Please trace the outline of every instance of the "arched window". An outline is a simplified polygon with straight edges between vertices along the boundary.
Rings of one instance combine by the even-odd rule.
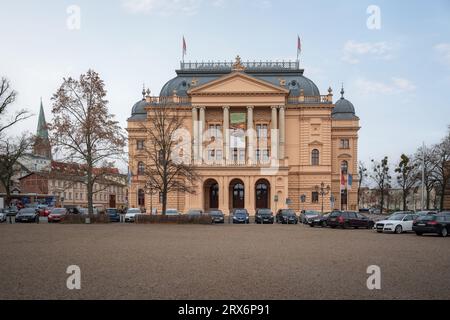
[[[138,205],[143,207],[144,205],[145,207],[145,193],[143,189],[139,189],[138,192]]]
[[[145,170],[145,166],[143,162],[141,161],[139,162],[138,163],[138,170],[137,174],[140,175],[144,175]]]
[[[319,164],[319,150],[315,149],[313,149],[311,153],[311,164],[314,166],[318,166]]]
[[[347,174],[348,172],[348,162],[345,160],[341,162],[341,173],[343,174]]]

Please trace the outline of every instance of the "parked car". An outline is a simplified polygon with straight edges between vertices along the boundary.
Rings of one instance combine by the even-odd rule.
[[[274,222],[274,218],[273,213],[270,209],[264,208],[260,209],[258,209],[256,210],[255,219],[255,223],[259,224],[270,223],[268,224],[273,224]]]
[[[48,218],[48,223],[57,222],[59,222],[63,220],[68,212],[66,208],[54,208],[50,213],[47,218]]]
[[[413,223],[413,230],[416,234],[420,236],[426,233],[432,233],[437,234],[443,237],[447,236],[450,230],[450,212],[442,212],[442,213],[430,215],[423,216],[419,216]]]
[[[141,214],[141,210],[138,208],[129,208],[126,213],[125,216],[125,222],[133,222],[135,221],[136,215]]]
[[[277,223],[288,224],[297,224],[298,222],[298,218],[293,209],[279,209],[276,215],[276,221]]]
[[[381,214],[381,210],[378,208],[370,208],[369,211],[370,214]]]
[[[327,225],[333,228],[340,227],[345,229],[350,227],[357,228],[365,228],[369,229],[374,227],[374,221],[363,215],[357,212],[345,211],[333,211],[328,217],[326,221]]]
[[[326,227],[327,225],[327,220],[330,213],[325,213],[327,214],[322,214],[317,217],[314,219],[313,219],[308,223],[310,227],[320,226],[321,227]]]
[[[6,213],[4,209],[0,209],[0,223],[3,222],[7,221],[6,220],[7,213]]]
[[[203,214],[203,210],[201,209],[189,209],[187,213],[186,214],[190,217],[197,217],[202,215]]]
[[[232,213],[233,219],[233,223],[235,224],[240,223],[249,224],[249,215],[247,210],[242,208],[240,209],[233,209]]]
[[[397,234],[402,234],[400,233],[412,231],[413,221],[419,216],[411,212],[395,212],[385,220],[377,221],[375,225],[376,231],[380,233],[385,232],[393,232]]]
[[[10,206],[12,207],[5,208],[6,215],[9,216],[16,216],[19,211],[19,209],[15,206]]]
[[[166,208],[166,213],[164,213],[168,216],[176,216],[180,215],[180,213],[177,209],[173,208],[168,208],[167,210]]]
[[[304,224],[309,224],[309,222],[315,219],[320,216],[320,213],[318,211],[310,210],[305,210],[301,212],[300,217],[300,222]]]
[[[106,211],[107,216],[108,215],[110,223],[111,222],[120,222],[120,216],[119,211],[115,208],[107,208]]]
[[[37,211],[38,209],[39,216],[43,217],[47,217],[50,213],[51,212],[51,208],[45,205],[39,205]]]
[[[25,208],[20,210],[15,217],[15,221],[16,223],[23,222],[38,222],[39,216],[34,207],[30,207],[32,208]]]
[[[437,211],[430,211],[426,210],[424,211],[420,211],[416,212],[416,215],[419,216],[423,216],[437,214]]]
[[[207,213],[210,215],[212,222],[213,223],[224,223],[224,215],[222,211],[220,210],[218,210],[214,209],[216,210],[211,210]]]
[[[72,213],[76,214],[87,215],[89,214],[89,212],[88,208],[78,208],[77,210]],[[93,214],[96,215],[98,214],[98,212],[97,208],[93,208]]]

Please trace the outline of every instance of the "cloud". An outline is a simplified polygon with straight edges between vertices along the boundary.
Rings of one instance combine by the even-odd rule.
[[[356,64],[360,62],[361,57],[366,56],[371,56],[376,58],[381,59],[387,60],[392,58],[392,47],[385,42],[369,43],[371,42],[358,42],[350,40],[345,43],[343,51],[343,55],[342,60],[348,63],[352,64]]]
[[[122,4],[125,9],[130,12],[136,14],[140,13],[145,14],[150,14],[154,13],[167,16],[168,15],[178,14],[193,15],[197,13],[201,2],[201,0],[122,0]]]
[[[449,66],[450,66],[450,43],[441,43],[434,46],[435,51],[439,54],[440,58],[441,61],[445,64]]]
[[[395,94],[402,93],[411,92],[415,91],[416,87],[410,80],[403,78],[396,77],[392,77],[389,83],[368,80],[363,78],[359,78],[356,82],[356,86],[362,93],[369,94],[375,93],[378,94]]]

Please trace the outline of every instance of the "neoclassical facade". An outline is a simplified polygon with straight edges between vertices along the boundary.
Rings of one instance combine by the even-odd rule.
[[[151,97],[148,90],[133,107],[131,116],[128,120],[129,146],[129,165],[132,176],[129,197],[130,207],[160,208],[160,195],[150,195],[145,189],[145,177],[143,168],[148,164],[143,148],[147,142],[144,127],[149,118],[149,109],[164,103],[167,107],[176,108],[186,116],[184,126],[190,134],[191,148],[190,152],[194,167],[200,177],[195,186],[195,194],[170,193],[167,206],[184,212],[191,208],[211,209],[218,208],[227,214],[234,208],[247,208],[251,215],[258,208],[270,208],[274,211],[288,207],[298,211],[305,209],[323,210],[340,209],[357,210],[357,162],[359,119],[352,104],[344,97],[344,89],[335,103],[331,87],[324,96],[312,81],[304,76],[298,62],[242,62],[238,56],[235,62],[182,63],[177,75],[162,87],[159,97]]]

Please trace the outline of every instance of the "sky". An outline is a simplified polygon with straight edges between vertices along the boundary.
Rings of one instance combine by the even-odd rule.
[[[105,82],[110,109],[124,128],[134,102],[140,100],[143,83],[157,96],[165,82],[174,77],[181,59],[183,35],[187,44],[186,61],[233,60],[239,54],[243,60],[296,60],[297,35],[301,37],[302,48],[300,63],[305,70],[304,75],[315,82],[323,95],[331,85],[336,100],[343,82],[346,98],[352,102],[360,119],[359,146],[359,159],[370,165],[370,159],[380,159],[386,155],[395,163],[402,153],[411,154],[424,142],[428,145],[439,142],[446,133],[450,120],[450,0],[416,1],[398,0],[394,1],[334,0],[305,1],[245,0],[82,0],[12,1],[0,0],[0,21],[2,33],[0,41],[0,76],[7,77],[19,95],[12,109],[28,108],[35,116],[9,130],[11,135],[19,134],[23,129],[35,133],[41,96],[47,120],[51,120],[51,97],[62,82],[63,77],[77,77],[91,68],[98,72]]]

